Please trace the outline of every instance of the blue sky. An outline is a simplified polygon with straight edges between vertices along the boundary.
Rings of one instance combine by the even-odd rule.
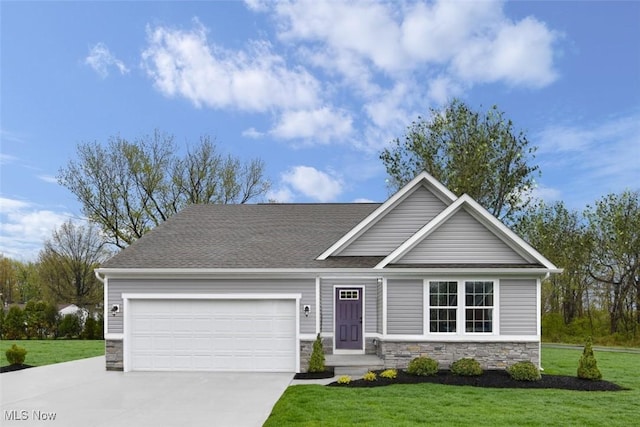
[[[220,150],[244,158],[263,158],[273,188],[269,196],[283,202],[323,202],[382,201],[387,198],[386,174],[377,154],[413,120],[456,96],[478,109],[497,104],[539,150],[536,159],[542,172],[535,195],[546,200],[563,200],[570,208],[581,209],[607,193],[640,188],[640,2],[461,2],[265,2],[254,0],[245,2],[0,2],[0,163],[0,254],[22,260],[33,260],[53,230],[68,218],[82,218],[81,208],[74,196],[55,182],[55,174],[74,154],[79,141],[105,141],[114,134],[133,139],[159,129],[175,135],[178,142],[196,141],[203,133],[216,137]]]

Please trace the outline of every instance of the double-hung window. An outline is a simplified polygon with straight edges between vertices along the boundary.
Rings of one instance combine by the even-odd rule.
[[[458,283],[455,281],[433,281],[429,283],[429,316],[430,320],[429,331],[433,333],[452,332],[456,332],[457,326],[458,288]]]
[[[494,300],[493,296],[494,290],[492,281],[465,281],[465,331],[469,333],[488,333],[493,331],[493,310]]]
[[[485,280],[447,281],[428,281],[428,299],[429,303],[428,312],[429,325],[427,330],[431,333],[492,333],[494,329],[493,321],[494,315],[494,282]]]

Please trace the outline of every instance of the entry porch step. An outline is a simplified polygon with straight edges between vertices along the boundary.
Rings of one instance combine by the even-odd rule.
[[[337,376],[348,375],[354,377],[360,377],[369,371],[382,369],[384,366],[384,361],[375,355],[325,355],[325,365],[334,368],[334,374]]]

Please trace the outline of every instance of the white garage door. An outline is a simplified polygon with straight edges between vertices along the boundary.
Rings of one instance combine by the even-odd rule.
[[[253,371],[294,372],[296,368],[296,300],[206,300],[131,300],[129,305],[130,315],[130,370],[223,371]]]

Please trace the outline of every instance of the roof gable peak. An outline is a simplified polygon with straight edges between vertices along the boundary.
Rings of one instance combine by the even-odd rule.
[[[516,234],[467,194],[463,194],[443,211],[374,267],[380,269],[399,260],[433,232],[445,223],[458,212],[463,209],[482,224],[491,232],[523,257],[534,260],[550,270],[559,270],[556,266]]]
[[[441,183],[431,175],[425,171],[423,171],[415,177],[358,224],[330,247],[317,258],[319,260],[324,260],[333,255],[337,254],[356,239],[373,224],[386,215],[419,187],[424,186],[446,205],[450,205],[458,198]]]

